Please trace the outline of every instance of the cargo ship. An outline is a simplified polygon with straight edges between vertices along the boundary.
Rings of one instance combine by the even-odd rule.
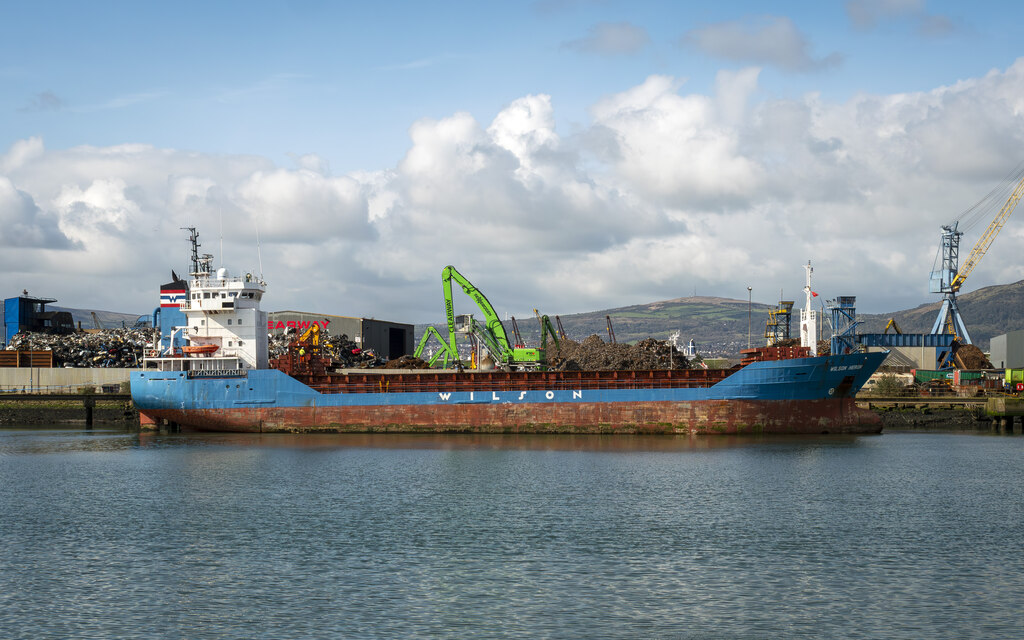
[[[857,407],[853,398],[886,357],[886,353],[855,353],[815,356],[806,347],[750,349],[745,365],[723,370],[571,371],[475,371],[366,369],[342,371],[325,370],[313,346],[271,361],[268,354],[267,315],[259,306],[267,284],[251,274],[232,276],[225,269],[211,270],[209,254],[198,260],[193,249],[193,270],[181,308],[187,322],[173,329],[187,339],[187,348],[176,348],[173,334],[165,350],[148,355],[143,370],[131,373],[131,394],[143,425],[166,424],[194,430],[237,432],[484,432],[507,433],[667,433],[678,434],[741,433],[878,433],[882,426],[876,414]]]

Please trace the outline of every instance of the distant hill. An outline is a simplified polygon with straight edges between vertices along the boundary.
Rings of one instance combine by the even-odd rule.
[[[686,297],[652,303],[560,316],[562,324],[569,338],[579,341],[595,334],[608,341],[606,316],[610,317],[616,339],[620,342],[635,342],[649,337],[664,340],[676,331],[680,332],[679,341],[680,347],[693,338],[701,353],[710,356],[736,356],[748,343],[748,301],[714,297]],[[958,296],[959,306],[975,344],[983,350],[988,350],[990,339],[994,336],[1024,328],[1024,281],[988,287]],[[894,319],[904,333],[922,333],[930,331],[942,302],[936,295],[937,301],[907,310],[883,314],[858,314],[859,333],[882,333],[890,317]],[[763,346],[767,313],[775,307],[755,303],[750,305],[750,341],[753,346]],[[535,345],[539,343],[539,323],[532,317],[516,318],[525,343]],[[792,335],[799,336],[799,309],[795,307],[791,327]],[[417,340],[428,325],[417,325]],[[441,324],[434,324],[444,335],[447,329]],[[507,332],[512,333],[511,322],[505,322]]]
[[[691,338],[696,342],[701,353],[708,355],[738,354],[739,350],[747,347],[748,301],[703,296],[689,297],[584,313],[559,316],[567,336],[579,342],[595,333],[607,342],[609,338],[606,316],[610,317],[612,328],[616,341],[632,343],[650,337],[665,341],[676,331],[680,332],[678,344],[682,348]],[[762,344],[767,313],[772,307],[754,302],[749,309],[750,343],[754,346]],[[516,318],[525,343],[535,345],[539,343],[540,331],[538,322],[534,317]],[[416,325],[417,340],[429,325]],[[447,329],[441,323],[434,325],[445,336]],[[512,322],[505,322],[507,333],[512,334]]]
[[[701,351],[710,355],[738,354],[739,350],[747,347],[748,313],[748,302],[734,299],[701,296],[681,298],[587,313],[573,314],[560,317],[567,336],[574,340],[580,341],[596,333],[608,342],[608,315],[616,340],[620,342],[634,342],[650,337],[665,341],[678,330],[680,347],[692,339],[699,345]],[[772,307],[754,303],[749,306],[750,343],[754,346],[762,344],[767,313]],[[532,335],[538,324],[532,317],[528,322]]]

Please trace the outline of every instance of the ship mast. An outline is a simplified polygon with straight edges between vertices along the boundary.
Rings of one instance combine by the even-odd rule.
[[[811,275],[813,271],[810,260],[804,267],[806,271],[806,283],[804,289],[806,299],[805,308],[800,311],[801,327],[801,346],[806,347],[810,347],[810,353],[812,357],[817,355],[817,313],[813,308],[813,299],[817,294],[812,291],[811,286]]]
[[[194,227],[182,227],[181,229],[190,231],[191,255],[191,261],[192,265],[190,273],[194,278],[199,271],[199,263],[198,248],[201,246],[198,242],[198,230]]]

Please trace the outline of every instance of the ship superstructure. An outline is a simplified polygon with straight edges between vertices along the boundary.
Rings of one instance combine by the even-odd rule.
[[[268,365],[267,314],[259,306],[267,285],[262,279],[250,273],[240,276],[233,276],[223,267],[213,270],[211,254],[198,255],[198,234],[193,227],[192,231],[193,263],[186,297],[179,305],[185,319],[184,325],[173,327],[169,344],[173,345],[177,336],[183,336],[188,342],[179,350],[173,347],[165,348],[157,357],[146,358],[146,367],[164,371],[207,372],[205,376],[226,372],[241,372],[250,369],[266,369]]]

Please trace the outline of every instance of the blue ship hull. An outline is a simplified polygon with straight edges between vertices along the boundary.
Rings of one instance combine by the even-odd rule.
[[[526,432],[799,433],[863,433],[880,431],[880,422],[873,413],[856,408],[853,397],[887,356],[883,352],[755,362],[704,388],[673,388],[637,380],[588,379],[556,381],[544,376],[516,378],[518,384],[507,384],[481,376],[480,383],[465,375],[455,386],[429,383],[412,386],[391,385],[388,374],[380,374],[378,390],[348,392],[343,384],[323,393],[277,370],[246,370],[193,377],[186,371],[133,371],[131,378],[132,397],[145,422],[167,422],[194,429],[221,431],[433,431]]]

